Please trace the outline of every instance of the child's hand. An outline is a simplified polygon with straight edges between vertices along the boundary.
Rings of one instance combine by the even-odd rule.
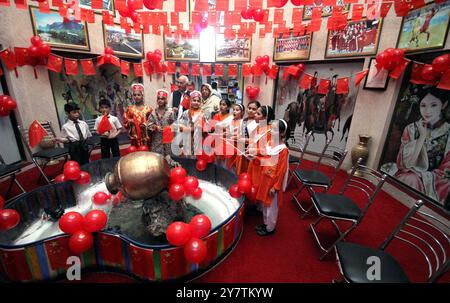
[[[110,132],[108,131],[107,131],[103,133],[103,136],[108,137],[110,136]]]
[[[270,196],[274,196],[276,194],[276,190],[273,188],[271,188],[269,192]]]

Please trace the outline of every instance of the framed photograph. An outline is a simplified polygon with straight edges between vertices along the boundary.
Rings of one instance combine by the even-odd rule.
[[[45,43],[54,48],[90,51],[89,37],[86,22],[76,22],[71,20],[65,23],[64,20],[57,10],[52,9],[49,13],[41,13],[38,7],[29,6],[34,35],[39,36]]]
[[[118,56],[124,57],[139,58],[144,58],[144,54],[143,33],[137,34],[133,32],[129,33],[129,34],[117,24],[113,25],[114,26],[103,24],[104,37],[104,41],[105,47],[110,47],[114,50],[114,54]]]
[[[184,39],[180,38],[168,37],[164,36],[164,54],[165,60],[190,61],[200,61],[200,50],[199,46],[200,44],[199,39]]]
[[[402,24],[397,44],[397,48],[403,49],[407,52],[417,52],[427,50],[444,48],[449,27],[450,9],[450,0],[444,2],[439,4],[431,3],[421,8],[409,12],[407,16],[403,18]]]
[[[369,71],[364,84],[364,89],[385,90],[387,87],[389,80],[389,71],[382,69],[379,72],[376,66],[376,62],[375,58],[370,58],[369,67]]]
[[[273,61],[292,61],[305,60],[309,59],[312,39],[312,34],[294,36],[292,31],[290,37],[284,38],[275,38],[274,45],[274,50]]]
[[[409,83],[412,69],[410,65],[405,72],[390,124],[379,165],[379,169],[390,176],[397,183],[410,189],[419,196],[436,204],[448,212],[450,211],[450,108],[447,103],[448,97],[448,91],[438,89],[432,86]]]
[[[225,39],[224,34],[216,34],[216,55],[215,57],[217,62],[250,62],[251,58],[251,38],[245,38]]]
[[[103,4],[103,9],[101,10],[99,9],[95,9],[94,11],[101,14],[101,11],[103,10],[107,10],[115,16],[115,11],[114,0],[102,0]],[[91,9],[92,0],[79,0],[79,7],[82,8]]]
[[[352,22],[348,22],[347,26],[341,30],[332,30],[328,31],[327,43],[326,48],[325,58],[331,58],[376,55],[382,26],[382,18],[378,19],[370,20],[364,20]]]
[[[303,19],[307,20],[311,18],[312,14],[312,11],[314,7],[322,7],[322,17],[326,17],[331,15],[332,13],[332,6],[323,6],[323,0],[314,0],[314,2],[312,6],[304,6],[303,15]],[[336,0],[336,4],[337,6],[341,6],[345,9],[343,9],[344,12],[348,12],[350,7],[349,3],[346,5],[344,0]]]

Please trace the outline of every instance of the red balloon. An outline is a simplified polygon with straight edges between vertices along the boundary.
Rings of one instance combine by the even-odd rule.
[[[184,253],[186,260],[187,260],[192,263],[197,264],[203,261],[205,258],[207,254],[207,247],[205,243],[201,240],[196,238],[191,238],[187,243],[184,248]]]
[[[172,200],[177,201],[181,200],[185,195],[186,191],[185,190],[184,185],[180,184],[172,184],[169,189],[169,196]]]
[[[209,153],[205,153],[205,155],[204,160],[208,163],[213,163],[215,161],[215,157],[214,153],[208,154]]]
[[[43,43],[39,46],[39,50],[40,56],[45,58],[49,56],[51,53],[51,47],[47,44]]]
[[[162,55],[162,53],[159,49],[155,49],[154,52],[156,54]]]
[[[152,10],[156,8],[155,3],[155,1],[153,0],[143,0],[143,4],[147,9]]]
[[[63,170],[67,169],[69,167],[76,167],[80,168],[80,167],[79,163],[73,160],[70,160],[66,162],[63,167]]]
[[[246,194],[246,197],[248,201],[252,203],[256,202],[257,191],[258,191],[257,187],[253,186],[252,185],[250,192]]]
[[[199,215],[195,215],[191,220],[189,224],[191,227],[191,237],[200,239],[208,235],[211,230],[211,223],[210,219],[206,215],[200,214]]]
[[[39,57],[40,55],[39,48],[36,46],[30,46],[28,49],[28,51],[31,57]]]
[[[112,55],[110,54],[105,54],[104,56],[105,62],[109,63],[110,61],[111,63]]]
[[[247,20],[252,19],[253,15],[253,13],[252,9],[248,8],[241,10],[241,15],[243,19]]]
[[[394,48],[388,48],[384,50],[384,53],[388,56],[386,57],[390,60],[392,60],[394,56],[395,50]]]
[[[261,9],[255,9],[252,11],[253,19],[258,22],[259,22],[263,20],[264,18],[264,11]]]
[[[261,67],[261,68],[264,72],[268,72],[270,68],[269,69],[269,64],[265,62],[264,62],[260,65]]]
[[[127,153],[132,153],[137,151],[137,148],[135,146],[131,145],[127,148]]]
[[[87,231],[92,232],[96,232],[102,230],[105,226],[108,220],[107,216],[105,212],[101,210],[93,210],[89,212],[85,215],[84,222],[84,229]]]
[[[383,67],[385,69],[389,71],[394,69],[398,64],[394,61],[392,60],[390,60],[386,62],[385,63]]]
[[[234,184],[230,186],[229,191],[230,196],[234,198],[240,198],[242,194],[241,193],[239,190],[238,185],[239,184]]]
[[[197,200],[201,198],[202,194],[202,189],[199,187],[198,187],[195,189],[194,190],[191,195],[193,199]]]
[[[60,174],[55,177],[55,182],[57,183],[61,183],[66,181],[65,178],[64,174]]]
[[[278,3],[275,4],[275,7],[280,8],[284,7],[287,3],[289,1],[287,0],[278,0]]]
[[[270,62],[270,57],[267,55],[265,55],[261,58],[263,58],[263,62],[266,62],[268,65]]]
[[[171,184],[184,184],[187,176],[187,173],[185,169],[181,167],[174,167],[170,172],[170,180]]]
[[[120,16],[125,17],[123,18],[129,17],[129,11],[126,9],[118,9]]]
[[[33,36],[30,40],[32,45],[35,46],[40,46],[42,43],[42,38],[41,40],[40,36]]]
[[[114,197],[113,200],[114,205],[116,205],[120,203],[120,202],[124,202],[125,198],[120,190]]]
[[[255,59],[255,61],[257,65],[261,65],[264,61],[264,60],[261,56],[257,56]]]
[[[252,182],[249,180],[239,180],[238,183],[238,189],[242,194],[246,194],[250,193],[252,185]]]
[[[208,27],[208,20],[204,19],[200,21],[200,25],[202,29],[206,29],[204,28]]]
[[[5,202],[4,198],[0,195],[0,208],[1,210],[4,206],[4,202]]]
[[[93,245],[93,237],[91,233],[87,231],[83,230],[78,230],[70,237],[69,242],[69,247],[72,253],[79,255],[80,254],[90,249]]]
[[[190,225],[180,221],[176,221],[176,222],[171,223],[168,227],[166,231],[166,237],[168,241],[171,245],[180,246],[181,246],[187,243],[191,237],[191,227]]]
[[[384,67],[385,63],[386,63],[388,58],[387,57],[386,53],[384,52],[377,54],[376,58],[376,62],[382,67]]]
[[[161,61],[162,57],[162,55],[157,53],[153,53],[152,62],[156,64],[157,64]]]
[[[9,230],[17,226],[20,221],[20,215],[16,210],[10,209],[0,209],[0,231],[4,231]]]
[[[147,60],[153,62],[154,58],[153,60],[154,53],[150,51],[146,53],[146,56]]]
[[[66,233],[71,234],[75,233],[75,232],[83,229],[84,223],[84,218],[79,212],[75,212],[73,211],[71,212],[66,213],[60,218],[59,223],[59,227],[62,231]]]
[[[421,75],[424,80],[432,81],[436,81],[440,77],[440,73],[436,72],[433,68],[432,65],[426,64],[422,69]]]
[[[162,73],[166,73],[168,69],[167,65],[163,62],[160,62],[159,65],[159,71]]]
[[[298,6],[303,5],[303,0],[291,0],[291,2],[294,6]]]
[[[2,105],[4,106],[6,110],[15,110],[17,107],[17,103],[12,98],[8,98],[8,100]]]
[[[394,49],[393,56],[393,60],[397,65],[401,63],[403,61],[404,55],[405,54],[404,50],[400,49]]]
[[[80,185],[84,185],[89,183],[91,181],[91,177],[89,173],[85,171],[81,171],[80,174],[80,178],[77,180],[75,180],[76,183]]]
[[[148,146],[144,145],[142,145],[138,147],[137,150],[140,151],[149,151],[149,150]]]
[[[113,55],[114,54],[114,50],[110,47],[106,47],[104,50],[104,53],[107,54]]]
[[[80,178],[80,167],[78,166],[72,166],[65,168],[63,173],[66,180],[76,180]]]
[[[129,12],[132,12],[136,10],[136,7],[135,0],[127,0],[127,5]]]
[[[197,178],[193,176],[189,176],[185,179],[184,186],[185,190],[187,195],[191,195],[196,188],[198,188],[199,184],[199,182]]]
[[[96,192],[92,197],[92,202],[97,205],[102,205],[106,203],[111,197],[111,196],[104,192]]]
[[[251,181],[251,177],[250,174],[246,173],[241,173],[239,176],[238,180],[240,181],[241,180],[247,180]]]
[[[198,161],[197,159],[196,165],[196,169],[199,171],[203,171],[205,170],[207,166],[207,162],[205,160],[201,159],[199,159]]]
[[[450,68],[450,56],[449,54],[445,54],[437,57],[433,60],[432,65],[434,71],[442,73],[443,72]]]
[[[130,18],[131,18],[133,22],[138,23],[140,23],[140,15],[135,11],[131,12],[130,13]]]

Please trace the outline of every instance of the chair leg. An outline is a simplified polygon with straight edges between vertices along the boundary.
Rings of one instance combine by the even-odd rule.
[[[42,168],[39,166],[35,158],[33,158],[33,161],[40,172],[41,173],[38,179],[38,184],[39,184],[42,177],[44,177],[44,178],[47,182],[49,184],[51,183],[47,176],[45,174],[43,168],[44,170],[48,162],[45,162],[45,163]]]
[[[9,197],[11,193],[13,184],[14,184],[15,176],[16,175],[12,175],[11,177],[11,181],[8,187],[7,194],[6,192],[5,199],[7,200]]]
[[[347,229],[344,233],[342,233],[338,239],[327,249],[325,251],[320,258],[320,261],[322,261],[328,253],[332,251],[337,243],[344,239],[358,224],[358,222],[354,222],[351,227]]]
[[[313,209],[314,205],[311,205],[303,215],[301,215],[301,219],[304,219],[309,213],[312,209]]]
[[[327,249],[323,247],[322,243],[321,242],[315,229],[315,228],[320,222],[324,217],[323,217],[319,215],[319,218],[314,222],[310,224],[310,229],[312,232],[317,243],[319,247],[322,251],[327,251]]]
[[[14,181],[16,184],[20,189],[23,193],[26,193],[26,191],[22,186],[17,179],[16,177]]]
[[[301,186],[295,194],[293,195],[292,200],[295,201],[299,208],[304,212],[308,212],[310,210],[305,209],[301,204],[299,198],[297,198],[302,191],[305,187],[305,186],[303,183]]]
[[[340,229],[335,221],[336,220],[331,220],[332,224],[340,236],[342,235],[342,233]]]

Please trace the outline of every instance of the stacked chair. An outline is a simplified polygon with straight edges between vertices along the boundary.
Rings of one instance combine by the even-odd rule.
[[[10,183],[8,187],[8,189],[4,197],[7,200],[10,196],[13,185],[16,184],[19,189],[24,193],[26,192],[22,185],[21,185],[17,179],[17,174],[21,172],[22,168],[27,164],[23,163],[20,163],[6,164],[2,156],[0,154],[0,180],[2,180],[8,178],[10,179]]]

